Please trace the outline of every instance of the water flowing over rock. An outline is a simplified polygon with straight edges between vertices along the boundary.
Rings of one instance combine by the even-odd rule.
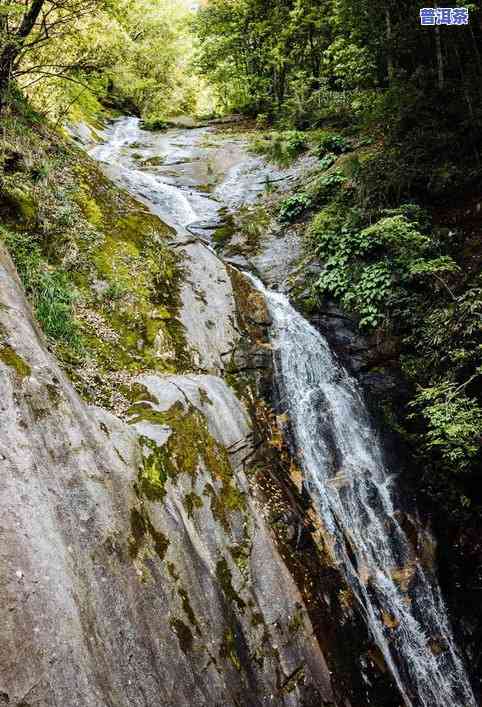
[[[225,226],[234,210],[253,204],[271,179],[285,186],[295,173],[276,169],[248,152],[243,136],[217,133],[210,128],[174,129],[157,134],[143,131],[137,118],[122,118],[94,134],[85,125],[75,134],[109,177],[165,223],[170,248],[183,254],[178,310],[166,313],[180,323],[183,363],[176,374],[144,373],[137,377],[124,420],[81,399],[49,351],[6,252],[0,248],[0,464],[2,474],[0,619],[5,630],[0,647],[0,704],[47,707],[265,706],[296,707],[400,707],[475,707],[430,563],[407,539],[407,519],[392,502],[397,479],[385,469],[382,450],[356,384],[335,359],[324,339],[280,296],[226,264],[212,248],[217,227]],[[258,253],[231,256],[246,269],[258,268],[272,285],[282,285],[301,253],[294,233],[281,239],[271,231]],[[160,362],[176,359],[176,340],[169,339],[169,352],[161,329],[153,336]],[[283,409],[276,415],[269,405],[274,388],[281,392]]]
[[[286,394],[286,406],[302,467],[305,486],[310,490],[333,561],[339,566],[365,617],[366,623],[407,705],[435,706],[451,703],[469,707],[475,703],[460,659],[456,651],[440,593],[430,568],[424,566],[402,531],[392,499],[393,478],[384,467],[383,454],[356,384],[336,363],[323,339],[281,297],[261,287],[269,306],[269,315],[252,292],[243,307],[254,327],[254,336],[257,340],[259,323],[266,327],[273,317],[272,342],[275,347],[275,384]],[[223,223],[223,208],[232,210],[253,202],[262,193],[267,179],[285,182],[296,176],[288,171],[276,173],[259,158],[248,155],[239,139],[217,141],[216,135],[205,130],[151,137],[140,131],[136,118],[116,122],[108,134],[107,143],[93,149],[93,156],[107,162],[116,180],[133,192],[177,231],[177,239],[194,222]],[[183,321],[197,367],[207,372],[222,373],[227,360],[249,370],[236,322],[235,302],[224,264],[202,243],[179,244],[187,254],[187,275],[183,290]],[[270,278],[285,280],[299,252],[286,256],[290,249],[272,234],[265,238],[261,254],[251,260]],[[139,174],[133,161],[133,143],[144,159],[161,155],[165,166]],[[181,172],[166,173],[165,164],[176,162]],[[200,193],[201,175],[208,185],[205,194]]]
[[[290,419],[304,474],[304,482],[319,513],[324,532],[328,535],[334,561],[341,566],[374,638],[398,684],[406,704],[428,707],[443,707],[448,704],[475,706],[475,702],[462,662],[457,654],[440,591],[430,569],[423,566],[423,559],[417,556],[398,520],[393,501],[393,486],[397,481],[385,467],[382,450],[355,382],[337,362],[320,334],[293,309],[284,295],[267,291],[258,280],[257,285],[265,294],[273,321],[272,330],[277,382],[281,391],[281,401]]]

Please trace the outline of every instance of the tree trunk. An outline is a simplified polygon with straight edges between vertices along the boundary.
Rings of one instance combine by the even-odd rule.
[[[32,31],[36,23],[44,4],[45,0],[34,0],[27,11],[25,13],[21,23],[16,32],[11,34],[9,38],[8,37],[0,54],[0,111],[2,111],[5,105],[9,88],[12,80],[15,61],[20,53],[23,46],[24,41]]]
[[[445,81],[444,78],[444,66],[442,48],[440,26],[436,24],[435,29],[436,58],[437,64],[437,68],[438,86],[439,90],[443,90]],[[437,8],[437,4],[435,2],[433,7]]]
[[[390,10],[387,6],[385,10],[386,32],[386,38],[387,60],[387,69],[389,85],[392,82],[394,74],[393,54],[392,41],[392,26],[391,21]]]
[[[18,54],[19,50],[13,43],[4,47],[0,55],[0,112],[4,107],[6,102],[8,91],[12,78],[13,65],[16,57]]]

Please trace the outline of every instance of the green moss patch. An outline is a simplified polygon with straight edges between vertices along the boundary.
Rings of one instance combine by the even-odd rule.
[[[211,497],[211,509],[216,519],[229,531],[229,514],[238,511],[243,511],[246,507],[246,499],[235,483],[228,453],[211,435],[204,417],[194,406],[185,407],[181,402],[177,402],[166,412],[156,411],[148,402],[138,402],[129,409],[129,424],[148,422],[169,428],[172,432],[165,444],[161,446],[146,438],[141,439],[144,451],[142,467],[139,477],[139,491],[151,501],[162,501],[165,494],[165,487],[168,477],[175,482],[179,474],[187,474],[195,480],[202,460],[211,474],[214,482],[206,485],[203,495]],[[185,504],[189,515],[193,515],[194,509],[202,506],[202,499],[193,491],[185,495]],[[215,488],[216,484],[220,486],[219,492]]]
[[[163,561],[169,545],[169,540],[160,532],[155,529],[150,519],[146,509],[143,505],[140,509],[136,508],[132,508],[130,517],[131,527],[131,536],[129,540],[129,553],[132,559],[137,558],[150,537],[152,542],[154,549],[159,558]]]
[[[0,360],[6,365],[15,370],[18,376],[23,379],[24,378],[30,376],[31,372],[30,366],[8,345],[0,346]]]
[[[229,660],[235,668],[239,671],[241,670],[241,663],[240,658],[237,651],[236,643],[234,633],[232,630],[227,630],[224,635],[220,646],[219,653],[219,657],[222,659]]]
[[[225,596],[230,603],[235,604],[240,610],[245,611],[246,605],[244,601],[236,591],[233,586],[232,581],[232,574],[226,559],[222,558],[216,563],[216,575]]]
[[[195,508],[200,508],[203,506],[203,502],[202,498],[198,496],[195,492],[191,492],[186,494],[184,498],[184,504],[187,510],[189,517],[193,517]]]

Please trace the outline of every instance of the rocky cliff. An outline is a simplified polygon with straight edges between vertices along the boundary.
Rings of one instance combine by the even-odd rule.
[[[2,502],[2,595],[1,696],[5,705],[74,705],[333,704],[329,674],[300,593],[277,549],[262,510],[247,481],[253,449],[251,424],[245,409],[222,379],[210,375],[146,376],[139,380],[138,397],[126,422],[81,400],[47,349],[7,254],[2,248],[0,278],[0,346]]]

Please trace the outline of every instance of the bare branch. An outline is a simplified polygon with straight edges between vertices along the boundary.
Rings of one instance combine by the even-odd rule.
[[[45,78],[53,78],[62,80],[66,80],[81,86],[86,90],[95,95],[98,93],[88,85],[77,79],[73,77],[68,74],[43,71],[39,70],[35,72],[39,77],[31,81],[26,84],[22,84],[22,88],[26,89],[27,88],[37,83],[41,80]]]

